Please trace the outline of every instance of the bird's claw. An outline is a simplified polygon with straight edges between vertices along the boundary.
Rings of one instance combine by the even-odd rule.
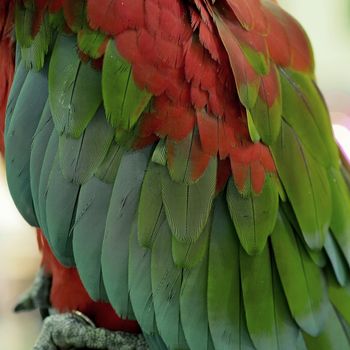
[[[50,307],[50,303],[49,299],[51,286],[51,276],[46,273],[43,268],[40,268],[30,288],[20,297],[18,302],[14,308],[14,312],[30,311],[36,309],[46,310]]]
[[[78,312],[72,312],[74,313],[58,314],[47,317],[44,322],[42,330],[36,343],[33,350],[47,350],[70,349],[90,349],[113,350],[137,350],[148,349],[146,342],[142,335],[133,334],[121,332],[114,332],[101,328],[94,327],[91,321],[85,316]]]

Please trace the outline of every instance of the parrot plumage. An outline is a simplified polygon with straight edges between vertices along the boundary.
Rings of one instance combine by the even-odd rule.
[[[350,193],[342,174],[339,154],[332,132],[328,110],[315,82],[313,53],[309,41],[301,26],[272,0],[12,0],[4,4],[13,11],[16,46],[16,68],[6,113],[5,142],[6,168],[10,190],[18,209],[29,223],[40,228],[39,241],[44,255],[43,264],[54,275],[50,301],[60,311],[82,310],[101,327],[137,332],[139,327],[146,336],[158,336],[160,340],[149,345],[155,349],[350,349],[350,306],[349,279],[350,253]],[[10,71],[0,82],[0,96],[6,96],[12,78]],[[2,38],[0,53],[12,54],[8,43]]]

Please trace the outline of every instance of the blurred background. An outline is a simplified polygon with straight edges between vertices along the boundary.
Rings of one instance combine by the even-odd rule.
[[[350,161],[350,71],[349,67],[350,63],[350,0],[309,0],[305,1],[301,0],[278,0],[281,6],[299,20],[310,37],[312,45],[314,49],[316,65],[316,75],[318,84],[326,99],[331,113],[335,134],[341,147],[345,151]]]
[[[350,62],[350,0],[279,0],[280,4],[300,21],[310,36],[315,52],[318,82],[324,94],[329,106],[335,126],[335,132],[340,142],[350,155]],[[27,226],[16,210],[7,190],[3,160],[0,160],[0,349],[13,350],[30,350],[40,328],[40,318],[37,312],[15,315],[11,312],[18,297],[30,284],[39,265],[40,259],[36,244],[36,236],[34,230]]]

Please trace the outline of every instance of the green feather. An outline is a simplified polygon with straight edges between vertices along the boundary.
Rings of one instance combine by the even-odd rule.
[[[247,111],[246,109],[247,116],[247,120],[248,128],[251,140],[255,143],[259,142],[261,139],[261,137],[254,122],[251,114],[248,109]]]
[[[130,312],[128,286],[128,266],[129,244],[132,225],[136,217],[136,213],[140,194],[141,186],[148,163],[151,150],[149,147],[139,151],[128,152],[123,156],[114,185],[109,207],[108,212],[105,233],[102,250],[102,270],[107,292],[110,302],[120,317],[126,318]]]
[[[343,256],[342,255],[339,248],[331,234],[327,234],[324,247],[333,269],[338,282],[340,285],[344,286],[348,278],[348,267]]]
[[[294,326],[281,288],[277,279],[276,272],[272,267],[269,246],[265,246],[265,248],[259,255],[249,256],[242,248],[240,252],[240,263],[243,297],[247,320],[247,324],[250,335],[257,349],[278,349],[282,350],[287,349],[295,349],[298,332]]]
[[[284,217],[279,216],[273,233],[271,237],[275,260],[286,298],[293,317],[297,323],[303,330],[312,335],[316,335],[323,329],[324,323],[328,313],[329,305],[326,294],[324,280],[320,269],[310,258],[292,231],[292,230]]]
[[[131,232],[129,246],[129,259],[128,272],[129,292],[131,304],[137,320],[143,332],[150,334],[154,334],[156,330],[155,323],[155,318],[151,280],[151,250],[146,248],[141,247],[138,241],[137,226],[136,221],[133,225]]]
[[[198,239],[194,242],[180,242],[173,234],[172,243],[172,254],[174,261],[175,265],[180,268],[185,268],[190,269],[194,268],[204,259],[207,254],[207,250],[209,242],[209,236],[211,229],[211,222],[210,218],[209,218],[205,228]]]
[[[167,164],[170,176],[174,182],[190,184],[198,181],[198,177],[193,181],[192,175],[193,171],[192,166],[192,158],[191,160],[194,145],[193,144],[199,140],[198,135],[198,130],[195,129],[191,132],[183,139],[179,141],[174,141],[168,138],[166,141],[166,146],[168,150],[168,155]],[[170,154],[170,149],[171,151],[171,157]]]
[[[73,238],[73,244],[74,258],[83,284],[90,296],[94,301],[107,300],[102,274],[101,259],[102,245],[105,231],[107,215],[113,186],[105,183],[94,177],[85,184],[81,186],[76,212],[74,225]]]
[[[307,151],[303,146],[301,141],[293,129],[286,123],[282,123],[282,128],[281,133],[277,141],[271,148],[276,164],[278,172],[293,208],[305,239],[308,245],[312,249],[319,249],[323,247],[324,241],[329,227],[331,216],[331,196],[329,183],[326,171]]]
[[[32,32],[35,11],[34,4],[35,3],[29,4],[29,6],[20,5],[19,2],[16,2],[15,11],[15,28],[16,40],[21,46],[25,47],[29,47],[33,41]]]
[[[48,14],[49,18],[49,23],[51,28],[57,32],[61,32],[65,30],[66,28],[66,23],[64,15],[64,11],[60,10],[62,11],[53,12],[49,12]]]
[[[175,183],[171,178],[167,170],[162,168],[161,180],[163,201],[168,222],[172,232],[180,242],[195,242],[201,234],[207,222],[215,193],[217,164],[217,159],[213,156],[203,176],[194,184]]]
[[[348,282],[344,287],[338,284],[338,283],[331,273],[328,272],[327,277],[328,287],[328,291],[329,297],[332,303],[337,310],[342,316],[346,322],[350,325],[350,283]]]
[[[52,33],[50,28],[48,15],[45,15],[42,21],[40,29],[29,47],[22,47],[21,50],[22,58],[27,69],[31,69],[40,70],[44,65],[45,57],[48,52],[52,39]]]
[[[325,103],[315,85],[308,75],[289,70],[280,69],[280,73],[282,86],[283,110],[283,116],[288,124],[291,126],[303,145],[311,155],[324,165],[333,165],[337,168],[339,159],[338,153],[332,132],[329,115]]]
[[[88,181],[94,174],[104,159],[113,140],[113,130],[107,122],[105,116],[102,106],[96,114],[78,140],[64,134],[60,136],[59,147],[60,162],[63,174],[68,180],[78,184],[82,184]]]
[[[138,219],[138,238],[141,245],[145,247],[151,247],[154,241],[155,236],[159,229],[159,226],[163,221],[165,217],[164,208],[161,195],[161,189],[160,166],[151,161],[148,166],[142,186],[139,204]]]
[[[270,62],[268,56],[263,52],[261,52],[255,49],[241,41],[240,44],[242,51],[252,67],[259,75],[265,75],[269,72],[270,66]]]
[[[125,130],[129,130],[135,125],[143,111],[147,106],[152,96],[148,91],[140,89],[136,84],[132,75],[132,68],[130,64],[119,55],[114,40],[110,40],[107,46],[104,58],[102,74],[102,88],[104,104],[106,111],[107,118],[113,127],[119,127]]]
[[[215,348],[225,350],[240,349],[241,339],[240,328],[241,330],[241,297],[240,286],[239,257],[238,242],[233,224],[230,217],[224,195],[220,195],[215,202],[211,235],[210,236],[209,255],[208,278],[208,317],[211,334],[214,342]]]
[[[101,181],[109,183],[114,183],[119,167],[122,158],[126,150],[122,147],[113,141],[112,142],[104,160],[98,168],[95,174],[97,178],[101,179]]]
[[[349,266],[350,266],[350,197],[350,193],[348,188],[340,172],[333,169],[329,172],[330,178],[330,182],[332,197],[332,214],[330,227],[333,235],[336,240],[346,259]]]
[[[278,95],[273,103],[270,107],[268,104],[259,94],[254,107],[250,111],[252,119],[260,136],[264,143],[269,144],[273,143],[277,138],[279,134],[281,126],[282,116],[282,105],[281,88],[279,80],[279,73],[273,64],[270,69],[276,70],[276,74],[278,78]],[[260,89],[267,98],[271,92],[267,90],[272,87],[264,85],[263,79],[261,82]]]
[[[272,264],[272,270],[273,292],[275,304],[275,315],[277,331],[277,338],[278,348],[284,350],[294,350],[298,341],[299,328],[293,319],[283,290],[280,278],[278,274],[276,266]]]
[[[86,2],[85,0],[75,0],[71,2],[68,5],[70,21],[66,19],[66,25],[75,33],[77,33],[85,27],[87,23],[87,19]],[[67,11],[64,11],[64,15],[65,13]],[[66,6],[65,4],[64,9]]]
[[[300,227],[294,212],[289,202],[282,202],[280,206],[280,207],[288,220],[289,224],[293,227],[294,233],[295,231],[303,242],[304,240],[303,235]],[[318,266],[322,268],[326,266],[327,262],[327,258],[325,253],[324,250],[314,250],[309,247],[310,246],[304,245],[304,247],[306,251],[314,263]]]
[[[302,242],[305,242],[301,229],[292,207],[290,202],[284,202],[280,204],[281,212],[286,216],[287,220],[293,229],[293,230],[298,236]],[[312,249],[306,244],[305,243],[304,247],[309,256],[316,265],[322,268],[326,266],[327,262],[327,258],[325,253],[324,250],[316,250]]]
[[[303,333],[301,332],[299,332],[298,338],[296,346],[296,350],[308,350],[305,343],[303,336]]]
[[[44,70],[40,72],[31,71],[25,81],[17,100],[8,130],[8,135],[5,141],[6,155],[6,170],[8,183],[12,197],[18,209],[27,222],[34,226],[37,226],[37,219],[35,214],[30,186],[30,160],[31,144],[46,102],[47,102],[47,92],[48,86],[46,71]]]
[[[167,162],[167,154],[166,150],[165,139],[160,139],[153,153],[152,157],[152,161],[157,164],[164,166],[166,166]]]
[[[278,202],[279,200],[277,188],[270,176],[266,176],[264,188],[260,194],[251,193],[245,196],[239,193],[234,184],[232,177],[229,181],[227,189],[227,201],[231,216],[236,228],[238,236],[243,247],[249,255],[260,254],[265,247],[268,236],[272,233],[276,221],[278,209]]]
[[[77,33],[77,41],[79,49],[93,59],[97,59],[101,57],[104,53],[105,46],[107,39],[106,35],[100,32],[101,31],[92,30],[86,25]]]
[[[76,41],[74,37],[60,34],[57,38],[52,54],[49,71],[49,97],[50,105],[56,129],[61,134],[63,133],[76,138],[80,137],[85,128],[96,113],[98,108],[102,101],[101,84],[101,73],[96,70],[88,63],[83,63],[78,56],[76,45]]]
[[[350,349],[350,342],[336,313],[332,308],[327,319],[327,323],[322,333],[315,337],[305,334],[304,335],[305,342],[308,350],[331,350]]]

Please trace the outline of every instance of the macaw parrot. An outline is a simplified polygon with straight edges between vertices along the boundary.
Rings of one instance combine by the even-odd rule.
[[[273,0],[4,0],[0,6],[0,54],[0,112],[4,114],[6,102],[5,155],[8,184],[15,204],[28,223],[38,228],[38,242],[43,255],[42,268],[30,292],[16,308],[51,307],[56,311],[45,319],[35,350],[70,348],[108,349],[159,349],[226,350],[350,349],[350,219],[349,168],[344,167],[333,136],[328,109],[315,81],[313,53],[310,42],[301,26]]]

